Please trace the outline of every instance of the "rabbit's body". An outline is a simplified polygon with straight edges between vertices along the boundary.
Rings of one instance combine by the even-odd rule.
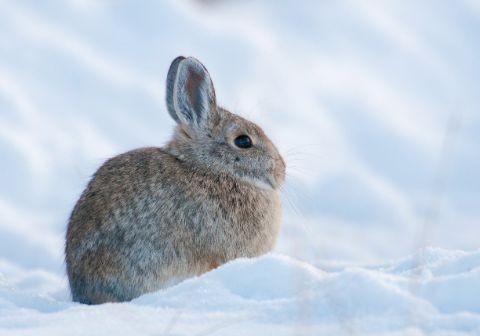
[[[278,234],[281,218],[280,195],[277,186],[282,182],[285,166],[279,155],[267,161],[258,156],[241,156],[242,152],[231,151],[228,141],[222,142],[238,124],[242,123],[242,133],[248,132],[258,139],[258,147],[271,151],[274,147],[258,126],[215,106],[215,113],[222,116],[208,127],[208,132],[195,132],[180,122],[172,141],[163,148],[142,148],[125,153],[108,160],[95,174],[73,210],[67,232],[66,255],[67,269],[73,300],[93,304],[111,301],[124,301],[167,286],[189,277],[203,273],[234,258],[258,256],[272,249]],[[262,177],[250,176],[261,171]],[[263,162],[258,168],[254,160]]]
[[[207,171],[198,171],[159,148],[144,148],[125,153],[107,161],[96,173],[73,212],[67,238],[67,249],[74,251],[67,260],[72,273],[73,300],[88,303],[97,303],[111,292],[111,299],[123,301],[174,283],[185,278],[201,274],[231,259],[261,255],[272,248],[278,233],[280,221],[278,210],[280,201],[278,192],[240,183],[227,175],[213,175]],[[163,215],[165,210],[169,211],[169,217]]]

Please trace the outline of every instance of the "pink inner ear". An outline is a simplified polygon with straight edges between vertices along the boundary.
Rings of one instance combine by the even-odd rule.
[[[190,68],[188,72],[187,78],[185,86],[187,95],[191,105],[196,110],[198,106],[201,93],[199,92],[201,83],[204,79],[204,78],[203,74],[196,72],[194,69]],[[198,111],[195,112],[198,113]]]

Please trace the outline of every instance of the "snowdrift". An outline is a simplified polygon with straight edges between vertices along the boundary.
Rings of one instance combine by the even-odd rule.
[[[478,285],[480,281],[480,250],[472,252],[454,251],[429,248],[402,260],[382,265],[358,267],[332,267],[328,270],[279,254],[271,254],[255,259],[242,259],[231,262],[209,273],[185,281],[173,287],[137,298],[131,302],[88,306],[70,302],[65,280],[47,273],[24,272],[1,263],[1,274],[8,274],[9,283],[4,275],[0,287],[0,335],[73,335],[77,334],[100,335],[112,334],[139,335],[264,335],[268,333],[275,335],[453,335],[480,335],[480,301],[478,297]]]

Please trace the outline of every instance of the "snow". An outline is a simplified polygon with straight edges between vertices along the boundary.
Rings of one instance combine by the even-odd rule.
[[[31,274],[33,280],[27,288],[23,276],[16,281],[25,289],[19,290],[3,281],[0,287],[0,331],[2,335],[55,335],[66,331],[70,334],[104,335],[110,333],[134,335],[206,335],[211,334],[234,335],[261,335],[267,333],[278,335],[318,335],[326,333],[340,335],[474,335],[480,333],[480,306],[478,298],[478,284],[480,280],[480,250],[467,252],[428,248],[408,258],[379,266],[343,267],[335,271],[324,271],[310,264],[284,255],[273,253],[254,259],[238,259],[199,277],[189,279],[169,289],[144,295],[130,302],[88,306],[70,302],[65,287],[61,292],[33,291],[40,276]]]
[[[471,0],[449,2],[400,0],[386,1],[299,1],[180,0],[158,1],[71,0],[67,1],[0,0],[0,334],[56,335],[73,334],[206,335],[210,334],[251,335],[476,335],[480,334],[479,272],[480,170],[479,150],[480,132],[479,1]],[[66,222],[72,208],[93,172],[107,158],[136,147],[161,145],[170,138],[173,123],[164,106],[164,80],[170,63],[177,55],[196,56],[211,72],[220,104],[260,124],[277,145],[287,161],[287,182],[283,191],[285,209],[283,225],[278,244],[272,254],[253,260],[236,260],[202,276],[127,303],[87,307],[71,302],[65,275],[63,249]]]

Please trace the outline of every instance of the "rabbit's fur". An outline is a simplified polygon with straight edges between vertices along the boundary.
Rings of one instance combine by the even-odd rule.
[[[104,163],[95,174],[75,206],[70,218],[66,240],[66,265],[73,300],[90,304],[130,300],[144,293],[154,291],[176,283],[186,278],[206,272],[232,259],[258,256],[272,249],[278,235],[281,218],[281,205],[279,189],[284,180],[285,163],[273,144],[259,126],[217,106],[212,82],[207,71],[199,61],[193,58],[179,57],[173,61],[167,76],[167,109],[178,125],[171,141],[162,148],[140,148],[117,156]],[[234,142],[238,135],[248,135],[254,145],[250,148],[238,148]]]

